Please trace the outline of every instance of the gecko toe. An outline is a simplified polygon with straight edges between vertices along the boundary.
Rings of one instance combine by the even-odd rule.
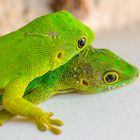
[[[59,126],[65,125],[64,124],[64,122],[60,120],[56,119],[49,119],[49,122],[54,125]]]
[[[37,122],[36,124],[37,128],[41,131],[46,131],[47,129],[47,127],[43,124]]]
[[[41,116],[36,119],[36,123],[37,127],[40,131],[46,131],[47,129],[51,131],[52,133],[56,134],[60,134],[61,132],[62,131],[54,126],[60,126],[64,124],[63,121],[56,119],[49,118],[54,114],[51,112],[48,113],[42,114]]]
[[[48,129],[53,133],[57,135],[61,133],[61,130],[53,126],[49,126],[49,128]]]
[[[48,112],[45,114],[49,117],[51,117],[55,114],[52,112]]]

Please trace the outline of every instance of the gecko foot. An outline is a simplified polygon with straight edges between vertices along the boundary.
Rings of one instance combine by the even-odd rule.
[[[54,124],[56,126],[62,126],[64,124],[63,121],[57,119],[53,119],[51,118],[53,114],[54,113],[49,112],[51,113],[46,113],[36,119],[36,124],[39,130],[42,131],[46,131],[47,129],[54,133],[55,134],[60,134],[61,132],[61,130],[55,127],[54,128]]]
[[[0,111],[0,126],[1,126],[6,122],[11,119],[15,117],[16,116],[12,114],[4,109]]]

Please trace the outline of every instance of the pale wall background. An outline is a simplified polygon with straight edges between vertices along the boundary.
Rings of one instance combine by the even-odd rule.
[[[140,26],[140,1],[138,0],[87,0],[89,8],[89,15],[83,19],[82,20],[96,31],[107,30],[114,30],[127,28],[131,28],[135,26]],[[14,30],[24,25],[33,19],[41,15],[49,13],[51,11],[49,5],[49,4],[51,0],[0,0],[0,35],[2,35]]]

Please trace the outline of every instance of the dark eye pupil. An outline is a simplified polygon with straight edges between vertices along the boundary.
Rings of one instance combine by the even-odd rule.
[[[86,38],[81,38],[78,42],[78,47],[81,48],[84,46],[86,42]]]
[[[110,74],[106,76],[106,81],[110,83],[115,81],[117,78],[115,74]]]

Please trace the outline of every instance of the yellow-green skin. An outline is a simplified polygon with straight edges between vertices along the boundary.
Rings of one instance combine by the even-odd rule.
[[[88,93],[95,93],[120,87],[132,82],[134,80],[138,77],[138,69],[134,66],[122,59],[114,53],[109,50],[105,49],[97,49],[90,47],[87,53],[85,55],[85,52],[81,52],[70,60],[64,65],[51,72],[46,73],[46,74],[41,77],[35,79],[30,83],[25,92],[24,97],[25,98],[35,104],[37,104],[57,94],[76,92],[85,94]],[[118,77],[119,78],[114,81],[109,83],[104,79],[107,73],[117,73]]]
[[[24,99],[23,97],[25,90],[30,82],[37,77],[41,76],[49,71],[55,70],[58,67],[64,64],[83,49],[86,49],[93,39],[94,35],[91,30],[76,19],[69,13],[65,11],[58,12],[43,16],[35,20],[18,30],[1,37],[0,38],[0,91],[3,91],[2,103],[5,109],[11,113],[17,115],[21,115],[33,119],[34,121],[41,130],[47,127],[48,129],[57,134],[60,133],[60,130],[52,126],[54,125],[62,125],[63,122],[56,120],[50,118],[50,113],[46,113],[46,112],[40,109],[30,102]],[[86,38],[86,43],[83,48],[79,48],[78,44],[78,40],[83,37]]]
[[[64,65],[51,72],[51,71],[41,77],[34,79],[28,86],[24,95],[24,98],[31,102],[35,104],[37,104],[57,94],[76,92],[81,93],[87,94],[88,93],[96,93],[101,91],[108,90],[114,88],[116,88],[129,83],[133,81],[138,75],[138,70],[132,65],[128,63],[112,52],[106,49],[94,49],[90,47],[90,48],[87,52],[83,51],[81,52],[70,60]],[[119,77],[115,82],[111,83],[107,83],[104,79],[105,76],[107,72],[111,73],[116,71]],[[4,122],[16,116],[10,113],[3,109],[0,113],[0,118],[1,122]],[[1,102],[2,96],[0,96],[0,104]],[[43,126],[42,129],[44,130]]]

